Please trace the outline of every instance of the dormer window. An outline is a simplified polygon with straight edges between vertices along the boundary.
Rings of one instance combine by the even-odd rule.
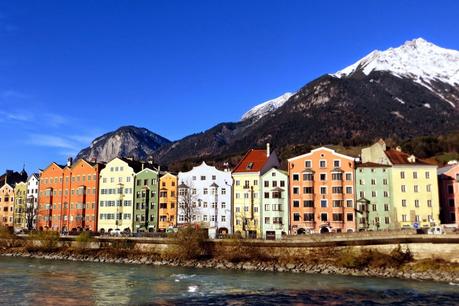
[[[253,169],[254,163],[253,162],[249,162],[246,168],[248,170],[249,170]]]
[[[407,158],[408,162],[413,163],[417,162],[416,161],[416,157],[413,155],[412,155]]]

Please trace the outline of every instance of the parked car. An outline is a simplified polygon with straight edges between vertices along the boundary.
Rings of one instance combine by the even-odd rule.
[[[431,235],[441,235],[445,233],[443,228],[440,226],[434,226],[436,227],[432,227],[428,230],[428,234]]]

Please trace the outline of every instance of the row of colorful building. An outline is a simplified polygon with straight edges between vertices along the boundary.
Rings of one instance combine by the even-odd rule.
[[[116,157],[106,164],[89,162],[82,159],[62,165],[53,162],[39,173],[28,177],[24,171],[12,178],[12,172],[5,173],[3,185],[0,189],[0,220],[4,225],[30,229],[66,231],[86,229],[103,233],[116,232],[152,232],[172,230],[185,224],[195,224],[208,230],[210,236],[237,233],[246,237],[272,239],[288,234],[336,232],[350,232],[364,230],[395,230],[409,228],[426,228],[443,223],[459,225],[459,164],[453,163],[438,169],[436,164],[403,152],[398,148],[389,150],[382,140],[362,150],[359,158],[344,155],[324,146],[289,159],[287,170],[281,170],[278,158],[269,148],[250,150],[233,170],[220,170],[203,162],[188,172],[170,173],[151,163]]]

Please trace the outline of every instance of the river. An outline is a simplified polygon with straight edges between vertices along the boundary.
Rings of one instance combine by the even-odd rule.
[[[157,266],[57,261],[35,259],[0,257],[0,304],[11,305],[170,305],[178,304],[197,305],[203,304],[224,305],[282,305],[294,303],[301,305],[326,304],[363,305],[386,304],[411,305],[459,305],[459,286],[443,283],[339,276],[262,272],[249,272]]]

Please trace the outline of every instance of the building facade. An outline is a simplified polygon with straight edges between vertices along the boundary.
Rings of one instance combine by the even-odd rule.
[[[358,164],[355,172],[356,198],[357,196],[356,206],[357,230],[370,230],[374,231],[381,230],[389,230],[396,229],[396,222],[395,210],[392,197],[391,166],[382,164],[367,162]]]
[[[160,231],[172,230],[177,224],[177,176],[167,172],[160,177],[159,205],[158,211],[159,219],[158,227]]]
[[[0,189],[0,224],[9,227],[13,226],[14,222],[13,217],[14,219],[14,198],[15,200],[14,192],[14,188],[7,183],[5,183]]]
[[[39,185],[39,174],[35,173],[30,175],[27,181],[27,196],[26,213],[26,217],[27,229],[31,230],[36,228],[37,220],[38,203]]]
[[[153,232],[158,230],[158,199],[159,175],[156,169],[145,168],[137,173],[135,179],[134,196],[135,194],[134,204],[135,202],[134,211],[134,230],[137,232]],[[151,166],[148,163],[147,166]]]
[[[99,186],[99,202],[98,225],[98,231],[102,233],[109,233],[116,231],[131,233],[134,231],[134,200],[135,174],[142,170],[142,164],[128,159],[123,159],[117,157],[108,162],[100,173]]]
[[[252,149],[246,154],[232,172],[233,182],[233,220],[234,232],[248,238],[261,238],[262,234],[260,218],[261,200],[260,193],[261,195],[261,176],[274,167],[279,167],[279,162],[275,152],[271,152],[268,143],[266,150],[260,149]]]
[[[310,232],[318,232],[322,233],[333,232],[351,232],[356,230],[354,176],[354,158],[338,153],[331,149],[324,147],[313,150],[309,153],[292,158],[288,160],[290,207],[290,222],[292,234],[302,234]]]
[[[459,227],[459,164],[456,160],[437,170],[438,172],[438,176],[440,199],[440,203],[441,219],[442,223],[447,224],[455,224]]]
[[[15,185],[14,190],[14,217],[13,219],[14,223],[13,225],[15,229],[19,230],[27,228],[27,217],[26,213],[27,209],[27,182],[20,182]]]
[[[437,176],[437,165],[401,151],[399,147],[395,149],[390,149],[386,148],[385,142],[381,140],[370,147],[362,150],[362,162],[375,162],[391,166],[391,191],[395,218],[393,226],[398,229],[409,228],[426,228],[440,224],[439,215],[439,198]]]
[[[272,168],[261,176],[261,202],[260,211],[261,233],[263,239],[280,239],[284,235],[288,234],[289,228],[289,212],[288,189],[288,173],[276,168]]]
[[[79,230],[84,230],[97,231],[97,220],[98,182],[100,170],[102,165],[88,162],[82,159],[78,159],[74,164],[71,158],[64,167],[55,163],[51,164],[40,173],[38,218],[37,225],[38,229],[43,230],[50,229],[65,232]]]
[[[210,166],[204,162],[199,166],[193,167],[193,169],[187,172],[179,172],[178,177],[178,225],[185,224],[198,224],[203,228],[209,230],[209,237],[214,238],[221,234],[232,234],[231,217],[231,213],[232,179],[231,174],[228,170],[222,171]]]

